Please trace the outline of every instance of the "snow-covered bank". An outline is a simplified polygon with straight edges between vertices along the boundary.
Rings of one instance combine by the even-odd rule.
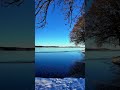
[[[85,79],[81,78],[62,78],[64,79],[56,78],[35,78],[35,90],[85,90]]]

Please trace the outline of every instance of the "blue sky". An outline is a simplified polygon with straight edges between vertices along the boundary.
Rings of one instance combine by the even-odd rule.
[[[48,23],[45,28],[41,29],[42,28],[37,28],[35,31],[35,45],[38,46],[38,45],[45,46],[74,46],[74,43],[70,43],[70,38],[69,36],[70,32],[72,29],[74,25],[74,23],[73,23],[71,28],[70,29],[68,25],[66,26],[65,24],[68,22],[64,20],[64,16],[62,12],[58,9],[55,9],[53,13],[51,9],[50,9],[48,13],[47,19],[47,23]]]

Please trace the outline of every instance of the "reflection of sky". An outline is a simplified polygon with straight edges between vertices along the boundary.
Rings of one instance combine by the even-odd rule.
[[[72,50],[70,51],[54,51],[54,50],[52,51],[48,49],[47,52],[43,51],[44,52],[36,52],[35,55],[35,68],[36,72],[35,75],[41,77],[60,77],[58,78],[63,77],[67,77],[71,76],[71,74],[72,72],[72,75],[78,75],[80,76],[84,74],[82,74],[83,68],[80,74],[77,73],[79,73],[79,69],[77,72],[75,69],[76,67],[80,67],[80,68],[84,66],[76,62],[82,62],[84,58],[85,55],[81,52],[77,50],[77,51]],[[76,71],[74,72],[71,71]],[[79,66],[80,65],[82,66]]]
[[[52,11],[50,7],[48,14],[47,20],[48,22],[47,26],[43,29],[36,29],[35,32],[36,32],[35,35],[35,43],[36,47],[38,45],[48,46],[52,45],[50,46],[56,46],[54,45],[59,46],[72,46],[75,44],[71,43],[70,44],[70,39],[69,35],[71,30],[72,30],[74,23],[73,23],[71,28],[69,30],[69,27],[64,24],[68,23],[64,20],[64,17],[63,12],[62,12],[58,9],[56,8],[54,12],[50,12]]]

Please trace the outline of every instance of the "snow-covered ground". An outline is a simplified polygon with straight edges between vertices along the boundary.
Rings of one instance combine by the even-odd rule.
[[[81,78],[62,78],[64,79],[56,78],[35,78],[35,90],[85,90],[85,79]]]

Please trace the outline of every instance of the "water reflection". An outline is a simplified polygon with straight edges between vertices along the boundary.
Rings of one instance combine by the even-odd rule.
[[[79,61],[76,62],[71,66],[69,74],[71,75],[69,76],[76,77],[80,77],[85,78],[85,62],[77,62]]]
[[[118,51],[87,51],[86,54],[86,84],[87,82],[86,87],[86,89],[91,90],[118,90],[120,89],[120,75],[119,71],[120,73],[120,68],[119,66],[112,63],[112,57],[115,56],[119,56],[120,54]],[[109,89],[110,87],[113,88],[119,88],[119,89]]]
[[[29,51],[28,52],[26,51],[0,51],[0,90],[35,90],[34,85],[34,62],[33,64],[34,56],[34,50],[33,52]]]
[[[72,69],[71,72],[72,70],[71,74],[69,71],[71,71],[70,70],[73,66],[75,63],[79,61],[79,62],[83,61],[84,57],[84,55],[81,51],[77,52],[79,51],[75,52],[77,51],[68,51],[66,52],[62,51],[60,48],[61,51],[56,53],[57,49],[55,52],[51,52],[51,48],[49,51],[47,47],[48,52],[46,54],[45,50],[46,52],[46,49],[39,53],[40,52],[35,53],[35,61],[36,73],[36,77],[38,77],[51,78],[49,77],[57,78],[55,77],[60,78],[67,77],[71,76],[72,73],[75,74],[77,74],[79,71],[79,69],[74,72],[73,71]],[[68,49],[64,50],[66,51]]]

